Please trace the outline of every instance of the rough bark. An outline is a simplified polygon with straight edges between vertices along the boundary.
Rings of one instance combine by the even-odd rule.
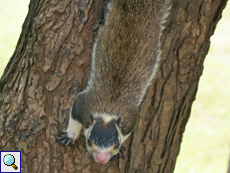
[[[73,146],[64,147],[55,142],[58,132],[67,127],[68,115],[74,98],[78,92],[84,89],[90,69],[92,47],[97,31],[98,25],[104,4],[102,0],[34,0],[30,2],[29,11],[23,27],[16,49],[7,66],[0,82],[0,139],[0,150],[6,151],[18,150],[22,151],[22,172],[41,172],[45,173],[58,172],[66,173],[77,172],[137,172],[166,173],[173,172],[184,130],[190,114],[191,107],[197,91],[199,79],[202,74],[204,58],[208,51],[211,36],[226,4],[227,0],[217,0],[213,1],[201,0],[173,0],[173,10],[168,20],[162,41],[162,57],[158,74],[149,88],[140,110],[140,117],[139,122],[132,136],[125,142],[126,150],[126,160],[119,158],[104,165],[98,164],[93,161],[86,149],[83,135]]]
[[[228,169],[227,173],[230,173],[230,158],[229,156],[228,168]]]

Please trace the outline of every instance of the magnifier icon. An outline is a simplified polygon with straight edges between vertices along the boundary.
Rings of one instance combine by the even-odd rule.
[[[15,163],[15,159],[13,155],[9,154],[8,154],[4,156],[3,160],[4,164],[8,166],[12,166],[16,171],[18,168],[14,163]]]

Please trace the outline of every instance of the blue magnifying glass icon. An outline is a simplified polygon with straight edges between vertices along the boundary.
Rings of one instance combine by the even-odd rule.
[[[8,154],[4,156],[3,160],[4,164],[8,166],[12,166],[16,171],[18,168],[15,164],[15,159],[13,155],[9,154]]]

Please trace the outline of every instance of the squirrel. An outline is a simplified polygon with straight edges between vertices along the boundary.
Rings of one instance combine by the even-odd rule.
[[[73,145],[74,141],[78,138],[83,127],[86,140],[86,148],[92,155],[95,161],[101,163],[106,163],[114,156],[120,153],[123,157],[124,148],[123,143],[129,137],[137,123],[139,108],[147,89],[156,73],[161,52],[161,38],[164,28],[164,24],[170,12],[171,6],[170,0],[111,0],[108,4],[108,11],[105,15],[105,21],[104,25],[99,27],[98,35],[93,46],[92,59],[92,68],[86,89],[79,93],[76,97],[72,106],[69,117],[68,128],[60,132],[57,141],[63,145]]]

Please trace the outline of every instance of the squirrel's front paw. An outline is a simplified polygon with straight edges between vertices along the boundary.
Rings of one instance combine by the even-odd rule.
[[[110,161],[112,161],[119,157],[122,157],[120,158],[125,159],[124,151],[126,150],[126,147],[122,144],[120,148],[119,153],[111,157]]]
[[[120,148],[119,152],[123,160],[124,159],[125,159],[124,151],[126,151],[126,147],[122,144]]]
[[[61,131],[59,134],[60,137],[55,140],[60,143],[64,146],[69,145],[73,145],[74,144],[74,140],[75,140],[72,136],[74,135],[69,135],[68,131],[64,130],[66,131]]]

